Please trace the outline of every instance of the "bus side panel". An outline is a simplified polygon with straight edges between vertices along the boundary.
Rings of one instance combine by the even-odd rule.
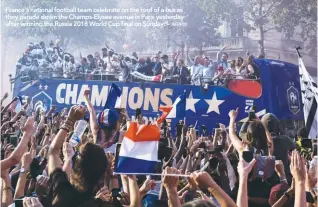
[[[270,75],[272,87],[271,96],[272,104],[273,108],[273,112],[279,119],[284,120],[302,120],[304,116],[303,115],[301,93],[300,85],[299,72],[298,66],[289,63],[283,62],[271,61],[269,62],[270,68]]]

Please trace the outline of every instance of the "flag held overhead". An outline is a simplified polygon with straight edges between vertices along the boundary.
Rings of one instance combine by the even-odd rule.
[[[154,173],[155,166],[158,160],[158,144],[160,137],[160,132],[157,126],[153,125],[138,125],[133,121],[126,133],[121,146],[117,162],[115,168],[115,174],[149,174]]]
[[[122,92],[120,88],[115,84],[112,84],[109,90],[108,96],[105,104],[104,109],[101,113],[98,114],[98,122],[101,128],[110,128],[108,127],[114,128],[116,125],[118,118],[118,111],[114,108],[120,108],[121,102],[121,96]]]
[[[109,91],[106,103],[105,104],[104,109],[107,109],[120,108],[121,103],[121,99],[122,91],[117,85],[113,83],[110,88]]]
[[[178,97],[175,101],[172,107],[172,109],[169,114],[166,118],[175,118],[180,119],[180,120],[185,118],[186,116],[186,93],[184,93]]]

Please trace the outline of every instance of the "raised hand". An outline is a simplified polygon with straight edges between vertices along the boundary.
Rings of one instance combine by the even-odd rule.
[[[46,176],[38,175],[40,176],[37,180],[35,187],[35,188],[37,195],[43,194],[46,195],[47,190],[48,192],[48,187],[49,177],[44,177]]]
[[[86,112],[86,108],[84,106],[80,105],[75,105],[77,106],[72,106],[70,110],[68,115],[68,119],[69,119],[75,123],[77,121],[84,117]]]
[[[146,180],[140,188],[139,191],[145,194],[150,190],[154,188],[156,186],[155,181],[150,179],[146,179]]]
[[[8,97],[9,95],[7,91],[4,95],[3,99],[9,98]]]
[[[30,152],[28,152],[24,154],[22,158],[22,167],[26,169],[28,171],[30,169],[30,165],[32,161],[32,156]]]
[[[239,108],[236,108],[236,110],[231,110],[228,115],[229,115],[230,119],[235,120],[238,114]]]
[[[171,190],[176,191],[177,191],[177,189],[179,181],[179,177],[177,176],[170,176],[166,174],[179,174],[179,171],[177,169],[169,167],[166,167],[163,173],[163,184],[167,191]]]
[[[110,202],[112,198],[112,194],[111,193],[106,186],[104,187],[98,191],[95,197],[96,198],[98,198],[106,202]]]
[[[23,133],[31,133],[31,134],[33,133],[35,129],[34,124],[34,116],[30,117],[29,117],[23,127],[20,128]]]
[[[87,88],[84,92],[84,97],[88,98],[90,94],[91,90],[90,92],[90,88]]]
[[[53,112],[56,108],[55,104],[54,106],[53,104],[50,109],[51,110],[53,110]]]
[[[306,172],[305,161],[303,157],[301,157],[300,153],[295,150],[292,153],[291,159],[290,170],[293,177],[294,178],[296,183],[305,183],[306,179]]]
[[[197,186],[201,189],[207,189],[207,188],[212,186],[216,183],[215,182],[210,175],[206,172],[193,172],[191,175],[191,177],[195,182]]]
[[[130,204],[130,195],[129,194],[124,192],[120,192],[121,197],[118,199],[121,203],[122,205],[129,206]]]
[[[42,205],[37,197],[26,197],[24,198],[23,199],[23,207],[43,207],[43,205]]]
[[[237,169],[238,169],[238,172],[241,179],[247,179],[249,174],[253,168],[256,162],[255,157],[251,162],[247,163],[243,158],[241,154],[240,157],[240,158]]]

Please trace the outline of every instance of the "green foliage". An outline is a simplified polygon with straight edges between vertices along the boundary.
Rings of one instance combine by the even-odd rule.
[[[308,41],[307,49],[309,49],[311,53],[317,53],[317,40],[316,36],[317,30],[317,0],[242,0],[240,4],[235,4],[233,0],[225,0],[221,1],[217,0],[199,0],[201,8],[206,12],[213,21],[225,20],[230,23],[233,19],[237,20],[243,12],[244,20],[243,28],[247,31],[259,29],[261,38],[259,42],[261,47],[264,47],[264,43],[262,38],[267,31],[274,30],[280,32],[284,32],[286,38],[289,39],[295,34],[295,29],[299,26],[301,30],[300,35],[304,41]]]
[[[280,8],[278,8],[273,16],[273,20],[274,24],[278,26],[277,31],[285,33],[287,39],[291,38],[295,33],[295,29],[298,25],[300,28],[300,35],[304,41],[307,41],[306,49],[307,49],[313,54],[317,54],[317,35],[316,37],[317,29],[317,0],[293,0],[287,3],[286,3]]]

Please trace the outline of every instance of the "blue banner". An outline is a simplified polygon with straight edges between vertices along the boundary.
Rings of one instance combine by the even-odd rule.
[[[240,108],[237,121],[243,120],[248,116],[248,112],[254,104],[257,108],[256,114],[260,116],[272,111],[280,119],[301,120],[303,117],[299,79],[298,67],[294,65],[281,62],[277,62],[273,63],[269,60],[258,60],[254,63],[258,65],[261,78],[260,82],[251,81],[252,84],[257,83],[260,87],[258,98],[252,98],[248,96],[256,96],[248,90],[255,90],[250,88],[239,91],[239,96],[236,89],[233,90],[226,87],[218,86],[211,86],[206,90],[198,86],[171,84],[149,83],[132,83],[114,82],[122,90],[121,103],[121,108],[126,108],[132,119],[134,119],[136,108],[142,108],[143,115],[146,122],[154,122],[160,113],[159,106],[172,106],[177,97],[186,92],[186,125],[194,125],[197,120],[199,125],[206,125],[210,131],[214,128],[216,123],[222,123],[227,126],[229,122],[228,112],[232,109]],[[91,90],[91,101],[97,111],[101,111],[106,102],[108,92],[112,82],[104,81],[92,81],[57,79],[57,80],[42,79],[26,84],[15,84],[16,95],[30,96],[34,108],[41,107],[48,110],[51,105],[56,105],[57,109],[68,108],[75,104],[85,104],[84,99],[84,90],[89,87]],[[178,120],[168,120],[174,126]],[[249,95],[243,96],[244,90]],[[240,85],[235,82],[231,86]]]

